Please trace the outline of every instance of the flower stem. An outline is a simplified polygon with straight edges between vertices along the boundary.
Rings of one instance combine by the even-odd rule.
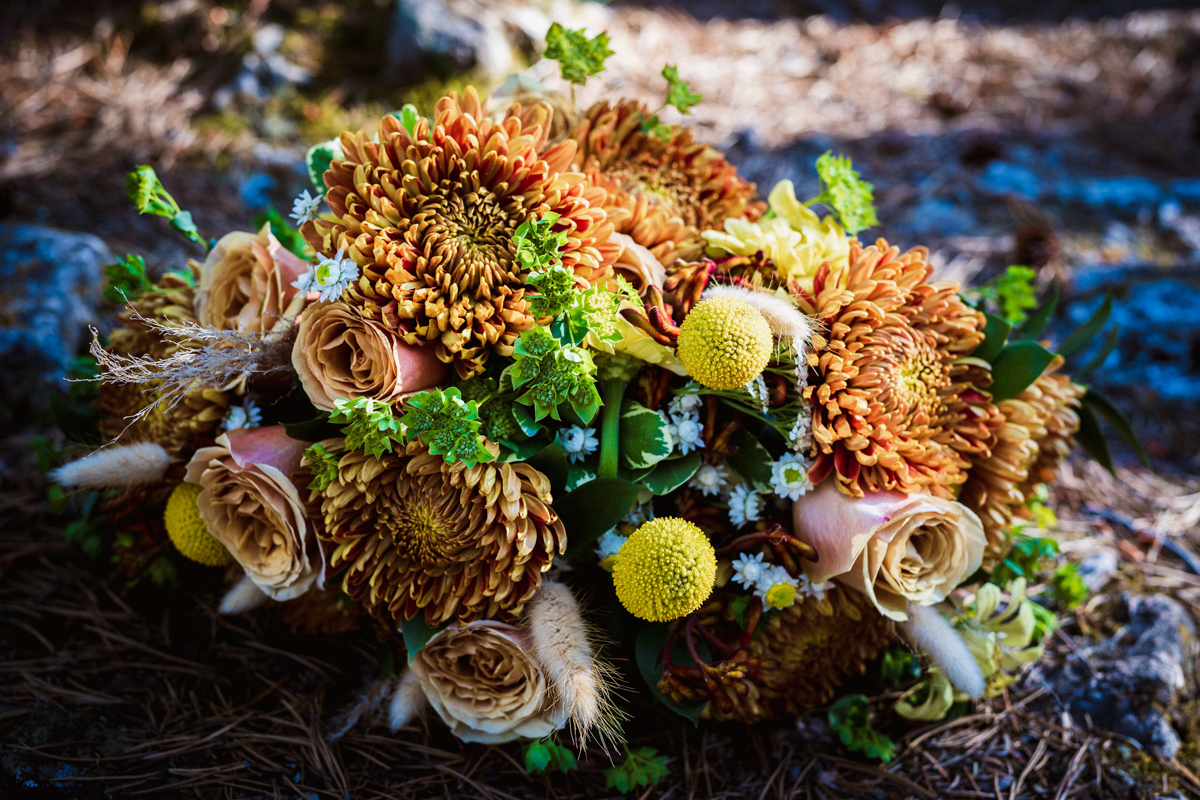
[[[611,478],[617,476],[619,449],[619,431],[620,413],[624,391],[627,381],[619,379],[609,379],[600,381],[600,390],[603,408],[601,427],[600,455],[598,477],[603,478]]]

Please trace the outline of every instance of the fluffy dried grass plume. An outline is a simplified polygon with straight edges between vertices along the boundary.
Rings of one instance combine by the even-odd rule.
[[[936,608],[922,606],[910,603],[907,610],[908,619],[898,625],[905,638],[919,651],[928,656],[943,672],[955,688],[974,698],[982,697],[985,687],[985,682],[978,665],[962,638]]]
[[[233,615],[248,612],[265,604],[269,598],[258,586],[250,576],[246,575],[227,591],[223,597],[219,606],[219,613],[227,615]]]
[[[388,715],[389,725],[392,731],[397,731],[410,723],[426,709],[429,705],[420,681],[415,673],[410,668],[402,674],[396,684],[395,689],[390,701]]]
[[[607,752],[609,745],[615,746],[619,740],[620,713],[612,701],[617,673],[598,653],[593,644],[595,637],[584,620],[578,603],[568,586],[547,579],[528,606],[523,622],[530,638],[530,649],[545,673],[581,747],[593,734]]]
[[[56,482],[65,487],[96,490],[127,490],[154,484],[163,480],[170,463],[170,456],[162,446],[148,441],[134,444],[110,446],[58,468],[50,475]]]

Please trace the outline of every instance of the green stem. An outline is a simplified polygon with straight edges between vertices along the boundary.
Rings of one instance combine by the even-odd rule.
[[[599,382],[603,409],[601,428],[600,456],[598,477],[605,478],[617,477],[618,467],[620,410],[627,381],[619,379],[610,379]]]

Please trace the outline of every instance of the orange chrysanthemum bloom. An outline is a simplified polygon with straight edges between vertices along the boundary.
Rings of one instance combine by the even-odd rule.
[[[1061,364],[1061,360],[1018,396],[997,404],[1005,422],[999,427],[988,457],[976,458],[959,498],[960,502],[976,512],[983,524],[988,543],[985,557],[991,559],[1003,558],[1008,548],[1007,533],[1017,515],[1026,514],[1025,507],[1037,484],[1053,481],[1059,463],[1069,452],[1073,444],[1072,437],[1079,429],[1078,406],[1086,389],[1060,374],[1051,374]]]
[[[959,285],[952,282],[926,283],[931,271],[925,247],[914,248],[904,254],[881,239],[871,246],[852,240],[848,269],[831,272],[826,264],[815,277],[813,294],[792,285],[802,310],[814,315],[825,329],[828,342],[817,354],[816,381],[805,392],[814,405],[813,433],[816,455],[809,478],[815,484],[833,474],[846,494],[895,490],[907,493],[923,491],[951,499],[952,487],[965,482],[971,456],[986,456],[1000,418],[988,395],[977,387],[990,386],[990,370],[984,362],[968,358],[983,340],[984,317],[958,298]]]
[[[525,463],[480,463],[468,468],[460,461],[449,463],[415,439],[395,453],[385,453],[377,458],[358,450],[340,453],[337,475],[324,490],[312,493],[312,501],[319,504],[327,534],[336,546],[330,562],[332,570],[347,569],[343,590],[377,617],[404,620],[421,613],[432,627],[452,619],[463,621],[517,614],[538,589],[556,554],[566,551],[565,526],[551,507],[550,481],[541,473]],[[336,441],[325,443],[332,453],[341,449]]]
[[[694,260],[704,253],[700,231],[720,228],[726,218],[748,216],[755,218],[763,213],[761,204],[750,204],[756,187],[738,176],[737,171],[716,148],[694,141],[691,132],[677,125],[665,140],[643,130],[643,123],[652,116],[645,105],[629,99],[615,105],[600,101],[587,111],[570,135],[579,147],[574,164],[609,195],[606,207],[619,233],[630,235],[636,243],[649,249],[665,267],[677,259]]]
[[[490,353],[509,356],[519,334],[535,325],[525,299],[526,274],[515,258],[514,232],[525,221],[551,213],[560,215],[552,230],[567,232],[567,244],[560,254],[564,266],[590,282],[605,280],[621,248],[606,242],[612,230],[603,209],[605,194],[569,168],[576,147],[570,140],[543,151],[549,110],[541,103],[523,113],[514,105],[499,124],[488,120],[475,90],[469,87],[462,98],[453,92],[438,101],[434,121],[419,120],[411,136],[392,115],[382,118],[377,145],[365,132],[341,135],[343,158],[334,160],[325,175],[327,202],[338,221],[314,220],[302,228],[307,241],[319,252],[332,257],[340,250],[359,267],[360,277],[343,295],[365,318],[381,320],[410,344],[429,343],[464,379],[481,371]]]

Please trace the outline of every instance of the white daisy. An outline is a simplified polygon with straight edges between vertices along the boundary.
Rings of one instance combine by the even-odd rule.
[[[806,576],[801,575],[799,579],[799,591],[803,596],[816,598],[818,600],[824,600],[826,592],[832,585],[829,581],[818,583],[812,583]]]
[[[750,589],[754,587],[767,567],[763,562],[764,555],[760,553],[754,556],[740,555],[733,560],[732,564],[734,572],[732,579],[742,584],[743,588]]]
[[[600,446],[594,429],[571,426],[560,431],[559,437],[563,448],[570,461],[574,463],[581,461]]]
[[[359,269],[351,259],[343,258],[344,249],[340,248],[333,258],[322,256],[319,262],[312,266],[291,285],[303,292],[316,291],[320,293],[319,302],[329,302],[339,300],[346,289],[359,275]]]
[[[319,195],[315,196],[310,196],[308,190],[304,190],[294,201],[292,211],[290,216],[295,222],[297,226],[300,226],[316,217],[324,198]]]
[[[699,490],[706,496],[718,495],[727,482],[729,475],[728,467],[723,464],[714,465],[708,464],[702,464],[692,478],[688,481],[688,485]]]
[[[224,430],[227,432],[240,429],[247,429],[259,427],[262,421],[262,412],[251,399],[247,398],[241,406],[235,406],[231,408],[225,417],[223,423]]]
[[[678,420],[672,431],[676,440],[681,454],[688,454],[691,450],[704,447],[702,439],[702,427],[699,421],[699,416],[695,415]]]
[[[622,545],[626,542],[628,537],[620,535],[614,528],[601,535],[597,542],[597,546],[595,550],[596,555],[604,569],[611,571],[613,562]]]
[[[794,501],[813,488],[807,477],[809,462],[803,457],[794,453],[789,453],[782,456],[773,466],[772,475],[773,491],[777,495]]]
[[[765,609],[780,609],[788,607],[794,603],[798,594],[799,580],[791,576],[784,567],[777,565],[772,565],[764,568],[755,586],[754,592],[763,602]]]
[[[763,509],[763,500],[760,494],[744,484],[735,487],[730,491],[729,502],[729,514],[731,521],[736,527],[740,527],[746,523],[758,520]]]
[[[703,401],[699,394],[683,394],[675,395],[668,407],[668,412],[672,418],[685,418],[692,415],[692,413],[698,409]]]

